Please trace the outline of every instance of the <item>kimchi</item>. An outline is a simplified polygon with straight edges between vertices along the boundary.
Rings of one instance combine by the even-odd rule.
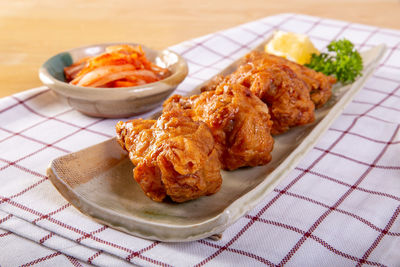
[[[70,66],[63,68],[67,82],[74,85],[88,87],[102,87],[106,88],[125,87],[137,86],[158,81],[168,76],[170,71],[166,68],[163,68],[148,60],[141,46],[121,45],[113,45],[107,47],[104,53],[99,55],[82,59],[74,63]]]

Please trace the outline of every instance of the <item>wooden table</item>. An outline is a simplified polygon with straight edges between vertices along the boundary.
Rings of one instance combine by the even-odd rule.
[[[159,49],[196,37],[260,18],[279,13],[300,13],[385,27],[400,29],[400,0],[348,0],[318,0],[291,1],[287,0],[235,0],[225,1],[221,0],[205,1],[183,0],[149,0],[145,1],[103,0],[39,0],[35,1],[21,0],[0,0],[0,97],[42,85],[36,73],[41,64],[49,57],[57,53],[74,47],[96,43],[117,41],[140,42],[154,48]]]

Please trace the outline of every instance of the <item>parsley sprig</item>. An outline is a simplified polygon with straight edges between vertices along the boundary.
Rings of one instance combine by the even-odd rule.
[[[362,59],[358,51],[354,47],[354,46],[350,41],[346,39],[341,39],[343,40],[333,41],[327,46],[327,50],[331,53],[312,54],[310,63],[304,65],[315,70],[323,73],[327,75],[333,75],[343,84],[347,84],[355,81],[357,77],[362,75],[363,64]]]

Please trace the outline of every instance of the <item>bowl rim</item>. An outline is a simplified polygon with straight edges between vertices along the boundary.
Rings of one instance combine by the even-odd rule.
[[[86,93],[90,92],[94,94],[115,94],[117,89],[117,93],[127,92],[134,93],[138,93],[142,96],[154,95],[168,90],[172,87],[175,87],[184,80],[188,73],[188,65],[185,59],[177,53],[168,49],[158,50],[150,48],[143,44],[131,42],[109,42],[105,43],[101,43],[77,47],[57,53],[46,60],[39,69],[39,77],[43,84],[60,93],[66,95],[64,92],[68,91],[68,95],[75,94],[80,95],[84,92]],[[52,76],[44,65],[52,59],[62,54],[68,53],[72,57],[71,53],[78,50],[82,50],[94,47],[105,47],[113,45],[120,45],[118,44],[139,45],[145,50],[154,52],[159,56],[166,54],[171,54],[177,57],[177,61],[173,64],[178,64],[177,70],[167,77],[158,81],[137,86],[109,88],[88,87],[73,85],[59,80]],[[50,85],[56,85],[54,87]],[[66,87],[63,89],[59,88]]]

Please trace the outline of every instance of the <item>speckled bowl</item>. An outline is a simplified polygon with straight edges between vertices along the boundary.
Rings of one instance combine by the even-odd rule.
[[[46,61],[39,70],[39,77],[44,84],[53,90],[60,96],[66,99],[71,106],[81,112],[89,116],[111,118],[125,117],[146,112],[160,105],[174,90],[184,79],[188,72],[188,67],[184,59],[179,55],[169,50],[157,51],[146,47],[142,45],[148,59],[153,62],[162,67],[166,67],[171,71],[171,75],[160,81],[139,86],[119,88],[98,88],[84,87],[72,85],[66,82],[63,69],[80,59],[89,56],[94,56],[104,52],[106,47],[118,43],[105,43],[72,49],[68,51],[57,54]]]

